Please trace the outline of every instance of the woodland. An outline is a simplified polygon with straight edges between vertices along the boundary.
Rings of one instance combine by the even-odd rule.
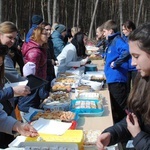
[[[64,24],[68,28],[75,26],[79,26],[85,31],[83,32],[89,33],[89,38],[95,37],[95,32],[96,28],[106,21],[110,19],[115,20],[121,28],[122,23],[127,20],[132,20],[137,26],[142,23],[150,21],[150,0],[0,0],[0,22],[8,20],[14,22],[22,35],[25,35],[29,29],[31,25],[31,19],[32,15],[37,14],[43,16],[44,21],[51,23],[58,22]]]

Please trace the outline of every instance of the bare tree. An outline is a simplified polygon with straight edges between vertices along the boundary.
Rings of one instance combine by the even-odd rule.
[[[75,26],[76,16],[77,4],[77,0],[74,0],[74,6],[73,19],[73,28]]]
[[[94,21],[97,8],[99,0],[96,0],[94,11],[92,17],[90,27],[88,38],[90,39],[91,37],[92,30]]]
[[[18,4],[17,6],[17,0],[15,0],[15,11],[16,23],[17,28],[18,26],[18,17],[17,8]]]
[[[123,18],[122,9],[122,0],[119,0],[119,8],[120,20],[120,31],[122,31]],[[122,35],[122,32],[121,33]]]
[[[45,20],[44,9],[44,0],[41,0],[41,9],[43,20]]]
[[[77,18],[77,27],[79,27],[79,23],[80,15],[79,17],[80,13],[80,0],[78,0],[78,5]]]
[[[2,21],[2,9],[3,3],[2,5],[2,0],[0,0],[0,24]]]
[[[56,21],[56,12],[57,4],[57,0],[54,0],[53,3],[53,23],[57,22]]]
[[[47,8],[48,20],[49,24],[51,21],[51,14],[50,10],[51,0],[48,0]]]
[[[136,22],[136,26],[138,26],[140,17],[142,7],[143,1],[144,0],[140,0],[140,4],[138,14]]]

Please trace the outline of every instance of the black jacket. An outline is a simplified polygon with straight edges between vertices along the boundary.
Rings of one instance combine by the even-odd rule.
[[[123,119],[123,120],[118,123],[117,123],[113,126],[106,129],[103,133],[106,132],[110,132],[111,134],[111,140],[109,145],[112,145],[116,143],[130,140],[132,138],[133,142],[133,144],[136,150],[150,150],[150,125],[145,125],[143,122],[142,118],[139,118],[139,123],[141,128],[141,132],[134,138],[131,137],[131,135],[128,130],[127,127],[126,118]]]

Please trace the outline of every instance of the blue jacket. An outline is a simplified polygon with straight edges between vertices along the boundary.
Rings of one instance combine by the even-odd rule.
[[[125,57],[125,60],[127,56],[128,62],[128,71],[136,71],[137,70],[136,67],[131,65],[132,59],[132,58],[129,52],[128,52]],[[123,36],[123,40],[124,39],[127,44],[128,42],[128,37],[127,36]]]
[[[39,25],[33,24],[32,25],[32,26],[28,32],[26,36],[26,38],[25,42],[29,42],[31,36],[33,32],[33,30]]]
[[[119,63],[118,60],[120,61],[120,60],[123,56],[124,53],[129,50],[128,44],[122,39],[119,32],[118,32],[108,37],[108,43],[106,51],[105,60],[106,61],[104,70],[105,72],[106,78],[106,82],[108,83],[123,82],[127,82],[128,63],[126,62]],[[113,61],[114,63],[114,68],[111,68],[110,66]]]
[[[63,37],[59,32],[55,30],[52,34],[51,37],[53,43],[54,53],[56,58],[59,54],[60,54],[62,50],[65,46],[65,41],[64,43]]]

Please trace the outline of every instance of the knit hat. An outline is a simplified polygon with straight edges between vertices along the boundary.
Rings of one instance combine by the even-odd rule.
[[[42,21],[43,23],[43,18],[39,15],[33,15],[32,18],[32,24],[34,24],[39,25]]]
[[[23,73],[24,77],[25,77],[31,74],[35,75],[36,67],[36,65],[32,62],[28,62],[24,65],[23,69]]]
[[[66,28],[63,24],[59,24],[55,26],[55,30],[56,30],[60,33],[64,32],[65,30],[66,32]]]

